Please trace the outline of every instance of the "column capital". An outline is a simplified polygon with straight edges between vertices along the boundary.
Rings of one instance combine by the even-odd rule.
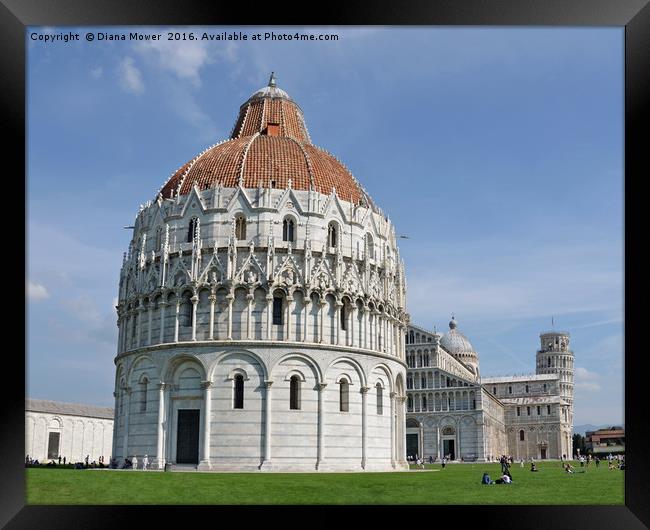
[[[305,297],[303,300],[303,305],[306,306],[311,304],[312,302],[310,298],[309,297]]]
[[[254,295],[249,293],[250,294],[247,294],[246,298],[249,302],[253,300],[254,300]]]
[[[271,380],[264,380],[264,384],[267,389],[270,389],[273,383],[273,381]]]
[[[191,297],[190,300],[194,305],[197,305],[199,301],[199,299],[197,295],[195,295]]]
[[[213,382],[211,381],[202,381],[200,385],[203,390],[205,390],[209,389],[213,387]]]
[[[272,302],[274,298],[272,294],[267,294],[265,298],[266,298],[266,300],[270,302],[271,300]]]
[[[325,389],[328,385],[328,383],[320,382],[321,383],[317,383],[317,385],[316,385],[319,392]]]
[[[366,394],[370,389],[371,388],[367,386],[364,386],[360,387],[360,393],[362,394]]]
[[[212,294],[208,297],[209,302],[214,303],[215,303],[217,299],[216,295]]]
[[[228,299],[229,304],[233,304],[231,303],[233,302],[235,297],[234,294],[230,293],[229,292],[226,296],[227,301]]]
[[[397,396],[397,393],[395,392],[390,392],[389,395],[390,398],[393,399]]]
[[[170,385],[167,383],[162,382],[158,384],[158,388],[160,391],[164,391],[169,388]]]

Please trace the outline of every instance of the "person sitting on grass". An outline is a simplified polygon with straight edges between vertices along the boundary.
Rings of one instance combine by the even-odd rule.
[[[567,463],[564,467],[565,467],[565,472],[570,473],[574,473],[573,468],[571,465],[572,464]]]
[[[492,484],[494,483],[487,472],[484,472],[481,482],[483,484]]]
[[[537,472],[538,470],[534,461],[532,462],[531,463],[531,467],[530,471],[533,472]]]
[[[495,483],[498,484],[511,484],[512,482],[512,478],[508,475],[504,473],[501,477],[501,478],[496,480]]]

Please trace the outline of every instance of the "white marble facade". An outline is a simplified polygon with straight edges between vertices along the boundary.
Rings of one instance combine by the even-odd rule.
[[[57,461],[59,456],[66,458],[66,462],[83,462],[88,455],[89,462],[99,461],[100,456],[108,464],[112,451],[113,427],[113,410],[109,408],[32,399],[26,399],[25,430],[25,455],[44,464],[53,459]]]
[[[467,338],[458,331],[456,321],[452,318],[449,332],[444,335],[415,326],[409,326],[406,349],[407,370],[407,456],[412,457],[435,457],[438,461],[444,456],[453,460],[476,461],[489,461],[506,454],[518,459],[557,459],[572,455],[573,403],[573,353],[569,348],[569,334],[564,332],[549,332],[540,335],[541,346],[536,355],[536,374],[520,376],[480,377],[478,355]]]
[[[405,336],[407,323],[405,275],[396,242],[396,231],[388,218],[369,200],[346,201],[333,186],[330,193],[294,188],[290,177],[282,189],[269,180],[264,186],[246,187],[242,179],[237,187],[194,186],[188,191],[144,203],[135,220],[132,239],[122,265],[117,309],[119,335],[116,359],[115,396],[116,419],[112,454],[119,460],[146,453],[159,468],[166,463],[216,470],[391,470],[405,467]],[[250,141],[272,145],[276,140],[255,134]],[[274,97],[293,104],[284,91],[274,91]],[[358,184],[350,174],[345,184],[356,191]],[[268,98],[268,92],[260,91],[249,100]],[[253,111],[242,110],[242,121]]]

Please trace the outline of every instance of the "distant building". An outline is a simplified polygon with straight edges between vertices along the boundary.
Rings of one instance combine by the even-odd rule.
[[[43,462],[65,456],[67,462],[81,462],[88,456],[90,462],[99,460],[101,455],[107,464],[111,456],[114,416],[114,410],[109,407],[100,407],[89,405],[66,403],[44,400],[26,399],[26,430],[25,455]]]
[[[617,426],[607,428],[599,429],[595,431],[587,431],[585,435],[585,446],[586,452],[596,455],[621,454],[625,452],[625,433],[624,428]]]
[[[536,355],[536,375],[481,377],[478,355],[471,343],[457,328],[457,321],[452,317],[449,333],[441,334],[410,325],[406,339],[407,387],[406,443],[408,456],[440,459],[444,456],[451,460],[484,461],[496,458],[503,454],[510,455],[517,459],[555,459],[572,456],[573,404],[573,353],[569,348],[569,334],[565,332],[540,333],[540,347]]]

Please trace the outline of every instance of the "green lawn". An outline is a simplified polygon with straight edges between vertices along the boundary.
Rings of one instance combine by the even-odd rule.
[[[597,469],[592,464],[588,469],[577,466],[574,475],[564,473],[559,462],[540,462],[537,474],[515,465],[510,469],[514,482],[510,485],[481,485],[480,481],[484,470],[495,480],[500,474],[500,464],[450,464],[442,471],[440,464],[426,465],[426,471],[379,473],[234,473],[156,472],[105,470],[26,469],[27,503],[35,505],[56,504],[366,504],[536,504],[544,505],[624,504],[624,471],[607,469],[606,464]]]

